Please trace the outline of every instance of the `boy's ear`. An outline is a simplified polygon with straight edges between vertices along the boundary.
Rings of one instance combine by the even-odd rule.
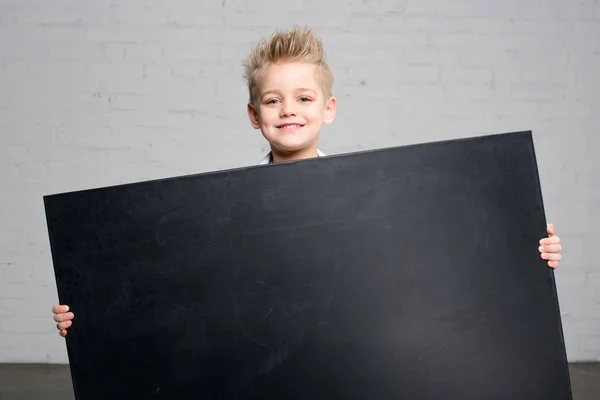
[[[254,129],[258,129],[260,128],[259,117],[257,112],[254,107],[251,103],[248,103],[247,108],[248,115],[252,125]]]
[[[335,117],[336,111],[336,98],[334,97],[330,97],[326,103],[325,106],[324,118],[323,123],[326,124],[332,123]]]

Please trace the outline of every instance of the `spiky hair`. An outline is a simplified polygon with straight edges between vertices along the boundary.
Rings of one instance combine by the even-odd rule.
[[[275,31],[269,38],[262,38],[259,42],[251,51],[244,63],[244,77],[247,81],[249,93],[249,102],[255,105],[258,97],[258,78],[261,70],[270,65],[282,62],[294,62],[307,63],[315,65],[316,78],[320,81],[326,99],[332,95],[333,75],[327,63],[322,42],[313,31],[307,28],[302,28],[295,25],[293,29],[288,31]]]

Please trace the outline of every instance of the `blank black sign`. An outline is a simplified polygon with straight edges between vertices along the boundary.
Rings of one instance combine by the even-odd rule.
[[[524,399],[570,399],[570,385],[553,272],[538,255],[538,240],[546,235],[544,213],[531,132],[522,132],[399,147],[286,163],[237,169],[46,196],[45,205],[60,301],[69,305],[76,316],[66,338],[75,392],[78,399]]]

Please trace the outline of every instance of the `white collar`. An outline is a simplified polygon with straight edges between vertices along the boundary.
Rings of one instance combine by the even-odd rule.
[[[269,152],[263,159],[260,163],[259,165],[268,164],[270,163],[271,157],[271,152]],[[327,155],[321,151],[318,149],[317,148],[317,153],[319,157],[323,157]]]

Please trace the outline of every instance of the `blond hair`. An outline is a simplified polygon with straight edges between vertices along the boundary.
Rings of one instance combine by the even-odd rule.
[[[316,66],[316,78],[320,81],[324,95],[327,99],[332,95],[333,75],[327,63],[322,42],[313,31],[307,28],[301,28],[295,25],[293,30],[281,32],[276,30],[269,38],[263,38],[252,50],[244,63],[244,76],[248,85],[250,103],[255,105],[258,97],[258,77],[261,70],[267,66],[281,62],[292,62],[309,63]]]

